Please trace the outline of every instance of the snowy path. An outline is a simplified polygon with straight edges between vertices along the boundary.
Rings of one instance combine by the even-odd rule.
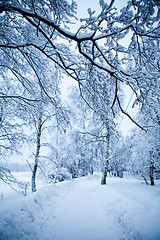
[[[113,233],[115,230],[109,218],[107,219],[105,212],[99,198],[96,193],[97,188],[99,185],[99,183],[90,181],[88,185],[83,182],[76,187],[73,191],[64,198],[57,209],[55,215],[57,215],[57,222],[56,226],[55,226],[57,230],[54,239],[58,240],[63,238],[64,240],[68,239],[72,240],[77,239],[89,240],[87,239],[95,239],[99,240],[111,239],[113,238]],[[114,239],[118,239],[118,236]],[[62,213],[59,215],[58,213]]]
[[[0,240],[61,240],[160,240],[160,186],[153,187],[142,184],[138,179],[130,178],[123,179],[113,178],[108,178],[108,183],[105,187],[100,185],[100,175],[95,175],[49,186],[47,186],[36,193],[22,199],[8,202],[1,201],[0,214]],[[7,207],[10,202],[10,208]]]

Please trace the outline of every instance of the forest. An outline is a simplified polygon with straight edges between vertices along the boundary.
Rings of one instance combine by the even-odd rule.
[[[106,185],[110,177],[117,179],[121,182],[124,175],[129,174],[140,179],[151,188],[160,178],[160,20],[160,2],[156,0],[131,0],[127,1],[109,0],[94,0],[98,5],[97,9],[88,8],[79,10],[79,1],[69,0],[0,0],[0,7],[0,181],[8,185],[13,189],[26,195],[30,190],[35,194],[38,188],[37,177],[43,181],[51,184],[79,178],[94,174],[101,173],[101,180],[99,185]],[[133,127],[125,138],[119,126],[124,117],[129,119]],[[14,174],[15,168],[19,171],[30,173],[30,182],[25,183],[22,179],[17,179]],[[72,82],[67,91],[67,97],[64,97],[61,89],[68,79]],[[125,102],[126,96],[131,93],[132,102]],[[82,11],[86,11],[86,17],[81,16]],[[132,114],[132,109],[136,109],[136,114]],[[131,239],[142,239],[137,237]]]

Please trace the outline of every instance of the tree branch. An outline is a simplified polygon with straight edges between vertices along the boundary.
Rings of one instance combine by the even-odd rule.
[[[124,111],[120,103],[119,97],[117,95],[117,99],[118,105],[122,113],[126,115],[134,124],[144,131],[147,132],[147,130],[145,129],[136,122],[125,110]]]

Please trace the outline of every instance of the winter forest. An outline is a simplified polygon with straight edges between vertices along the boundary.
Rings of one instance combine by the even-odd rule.
[[[114,240],[160,240],[160,235],[160,20],[160,4],[159,0],[55,0],[0,0],[0,240]],[[128,129],[128,124],[132,124],[130,130],[124,135],[123,130]],[[121,125],[127,118],[126,125]]]

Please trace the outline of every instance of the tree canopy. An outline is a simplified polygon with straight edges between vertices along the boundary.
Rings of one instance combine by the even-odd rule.
[[[29,63],[34,71],[38,60],[34,53],[42,54],[47,58],[51,60],[71,77],[78,81],[80,88],[83,89],[83,83],[90,80],[93,71],[104,73],[105,75],[104,79],[97,79],[101,84],[103,89],[103,83],[107,84],[111,84],[114,90],[114,96],[112,96],[112,110],[116,102],[123,114],[128,114],[123,110],[119,95],[120,83],[123,82],[130,86],[137,96],[137,101],[141,104],[148,101],[148,96],[152,94],[159,78],[159,38],[160,36],[159,27],[160,6],[158,1],[154,0],[142,0],[144,1],[134,0],[130,1],[120,10],[116,10],[116,1],[112,0],[108,4],[102,0],[99,4],[101,8],[101,12],[97,15],[95,9],[88,8],[88,18],[81,19],[81,23],[76,32],[71,32],[69,28],[76,18],[76,13],[77,5],[74,0],[70,3],[65,0],[61,1],[42,1],[25,0],[20,1],[16,0],[8,1],[1,1],[0,8],[1,34],[0,45],[3,64],[6,60],[10,62],[10,66],[2,66],[0,67],[10,69],[17,77],[25,79],[21,72],[23,68],[24,71],[24,59],[29,58]],[[26,74],[25,70],[25,78],[27,78]],[[74,49],[76,45],[76,52]]]

